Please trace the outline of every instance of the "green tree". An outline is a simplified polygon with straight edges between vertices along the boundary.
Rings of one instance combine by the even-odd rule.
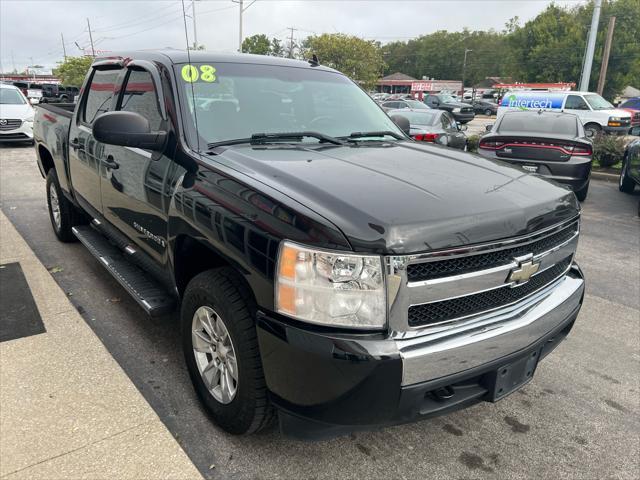
[[[58,77],[63,85],[74,86],[81,86],[88,71],[93,61],[93,57],[87,56],[81,57],[67,57],[64,62],[60,62],[58,67],[53,69],[53,74]]]
[[[270,54],[273,56],[280,57],[284,57],[285,55],[284,47],[282,45],[280,40],[276,38],[271,39],[271,50]]]
[[[303,42],[302,54],[306,59],[315,53],[322,64],[339,70],[358,82],[365,88],[372,88],[383,72],[385,65],[379,43],[365,40],[352,36],[336,33],[338,34],[326,34],[308,37]]]
[[[267,55],[271,54],[271,42],[267,36],[263,34],[257,34],[252,36],[245,38],[242,43],[242,53],[248,53],[262,55]]]

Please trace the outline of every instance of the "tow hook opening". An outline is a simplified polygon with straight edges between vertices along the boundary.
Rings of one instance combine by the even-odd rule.
[[[451,398],[456,394],[452,386],[443,386],[445,387],[440,387],[433,391],[432,390],[432,394],[435,399],[439,401],[443,401],[447,400]]]

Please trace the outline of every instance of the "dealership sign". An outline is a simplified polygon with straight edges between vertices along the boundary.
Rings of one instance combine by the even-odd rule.
[[[461,90],[462,86],[462,82],[452,81],[421,81],[417,82],[413,82],[411,85],[411,91],[416,92],[437,92],[445,90],[454,91]]]
[[[516,93],[507,95],[502,99],[501,106],[506,107],[524,109],[561,109],[564,95],[550,94],[547,92],[543,92],[527,94]]]

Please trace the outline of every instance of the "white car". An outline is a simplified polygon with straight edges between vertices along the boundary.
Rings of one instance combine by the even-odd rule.
[[[27,142],[33,145],[33,130],[34,110],[30,103],[20,90],[15,86],[0,84],[0,142]]]
[[[545,110],[572,113],[580,119],[586,131],[590,131],[591,135],[601,132],[624,134],[628,132],[631,127],[631,114],[624,110],[617,109],[598,94],[590,92],[568,91],[510,91],[504,95],[499,105],[497,116],[501,117],[505,111],[514,110]]]

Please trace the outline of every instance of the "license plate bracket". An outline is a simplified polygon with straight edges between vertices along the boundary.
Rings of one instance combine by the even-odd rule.
[[[507,396],[520,388],[529,382],[534,376],[540,354],[540,350],[538,349],[513,362],[504,365],[500,367],[490,375],[488,384],[489,388],[488,401],[495,402]]]

